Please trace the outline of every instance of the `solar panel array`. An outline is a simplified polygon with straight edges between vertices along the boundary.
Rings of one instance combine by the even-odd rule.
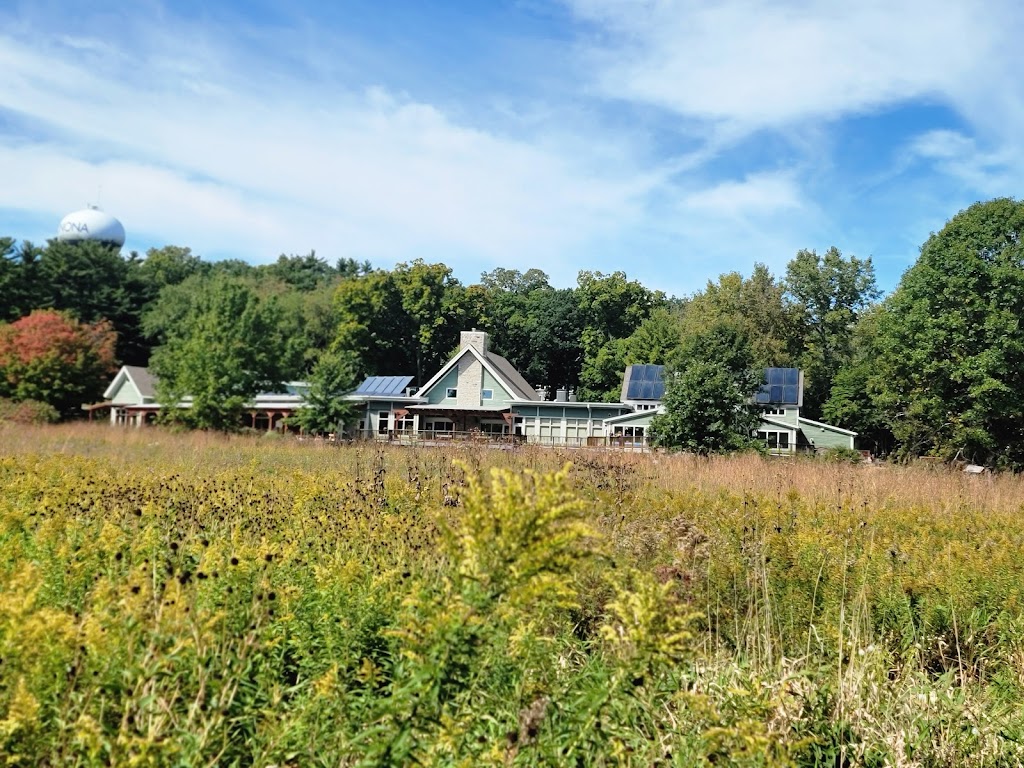
[[[414,377],[410,376],[370,376],[363,381],[355,391],[355,395],[390,396],[402,396]]]
[[[659,400],[663,398],[665,390],[663,375],[664,365],[632,365],[629,369],[626,396],[626,400]]]
[[[759,404],[800,405],[800,373],[798,368],[766,368],[764,382],[755,396],[755,402]]]

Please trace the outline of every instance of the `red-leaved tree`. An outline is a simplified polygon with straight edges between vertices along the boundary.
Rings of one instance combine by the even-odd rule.
[[[80,405],[99,399],[117,366],[115,355],[117,335],[110,323],[103,321],[92,324],[84,324],[60,312],[49,310],[37,310],[10,325],[0,325],[0,395],[16,401],[35,400],[50,404],[65,418],[80,413]]]

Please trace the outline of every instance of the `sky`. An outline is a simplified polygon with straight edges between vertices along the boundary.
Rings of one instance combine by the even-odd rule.
[[[872,257],[881,289],[891,292],[929,234],[971,203],[1001,196],[1019,197],[1024,176],[1024,5],[1016,0],[768,0],[333,0],[167,1],[4,0],[0,5],[0,228],[0,234],[40,243],[53,236],[62,216],[96,203],[125,224],[128,251],[180,244],[207,259],[238,258],[257,264],[313,250],[328,261],[349,257],[385,268],[415,259],[446,263],[465,284],[496,267],[545,270],[557,286],[574,285],[579,270],[619,271],[669,295],[686,296],[727,271],[748,275],[759,261],[779,276],[800,248]]]

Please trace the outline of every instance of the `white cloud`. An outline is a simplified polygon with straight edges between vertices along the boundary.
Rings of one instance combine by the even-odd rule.
[[[951,0],[938,6],[930,0],[868,0],[841,4],[830,0],[724,0],[712,4],[696,0],[566,0],[576,13],[605,32],[585,53],[598,66],[600,86],[610,95],[656,105],[679,113],[747,128],[784,125],[808,118],[832,118],[910,99],[948,100],[965,109],[983,94],[990,95],[1006,80],[992,77],[995,72],[1011,73],[1020,58],[1016,42],[1024,15],[1019,4],[1006,0],[980,5],[969,0]]]
[[[1020,175],[1013,169],[1024,167],[1019,151],[1016,147],[997,150],[984,150],[977,140],[957,131],[943,130],[932,130],[919,135],[909,146],[910,157],[928,162],[972,191],[987,197],[1020,195]]]
[[[0,206],[59,215],[84,202],[102,184],[104,206],[126,223],[131,247],[133,230],[153,241],[179,242],[205,254],[244,254],[256,261],[312,247],[329,258],[347,255],[383,262],[420,256],[444,260],[473,276],[490,262],[525,267],[541,264],[558,273],[561,261],[585,249],[587,243],[634,220],[653,181],[625,165],[609,170],[591,156],[587,144],[510,139],[454,122],[436,107],[374,87],[361,92],[330,90],[297,77],[265,77],[259,70],[222,77],[222,62],[174,57],[155,39],[150,57],[129,59],[130,72],[120,77],[126,54],[86,40],[46,48],[0,37],[0,107],[44,123],[58,139],[30,144],[0,141],[0,167],[25,183],[0,187]],[[79,56],[82,51],[102,57],[85,63]],[[566,277],[580,265],[562,264]]]
[[[750,215],[754,216],[777,213],[786,209],[799,209],[803,205],[800,191],[791,174],[785,173],[750,174],[741,181],[726,181],[711,188],[692,193],[684,200],[684,206],[692,210],[733,218]]]

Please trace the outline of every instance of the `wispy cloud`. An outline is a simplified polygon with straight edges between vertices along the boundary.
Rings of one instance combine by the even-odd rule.
[[[477,23],[472,46],[454,38],[467,12],[453,5],[442,28],[420,28],[425,14],[409,4],[384,43],[342,12],[303,2],[264,1],[258,13],[220,6],[189,19],[156,0],[123,7],[101,1],[67,25],[46,25],[67,3],[51,0],[41,11],[30,2],[0,18],[0,166],[19,183],[0,186],[0,222],[20,210],[32,225],[97,197],[127,224],[130,248],[174,241],[209,257],[236,256],[259,262],[312,247],[326,257],[354,256],[383,265],[420,256],[449,263],[465,281],[494,266],[543,267],[561,284],[570,283],[578,269],[624,270],[670,292],[693,290],[720,271],[748,271],[755,257],[781,272],[797,248],[837,246],[861,253],[889,247],[894,271],[913,256],[913,230],[893,218],[935,224],[980,194],[1003,193],[1024,170],[1016,138],[1024,128],[1020,49],[1015,40],[1024,12],[1009,0],[994,0],[982,13],[967,0],[935,5],[918,0],[837,4],[827,0],[721,0],[564,0],[562,5],[511,4],[530,19],[515,30]],[[962,117],[962,126],[922,124],[889,138],[878,117],[871,137],[844,145],[836,128],[917,102],[939,105]],[[858,158],[893,156],[890,170],[871,163],[871,179],[885,178],[884,193],[866,182]],[[950,181],[941,194],[918,194],[935,175]],[[11,232],[36,239],[50,232]]]
[[[785,124],[809,118],[833,118],[907,99],[936,98],[968,104],[977,88],[987,86],[978,79],[994,70],[1020,32],[1024,13],[1018,3],[995,1],[981,10],[975,2],[951,0],[938,7],[928,0],[867,0],[863,2],[730,0],[710,4],[693,0],[567,0],[581,18],[599,26],[605,34],[585,52],[598,66],[600,84],[609,95],[651,103],[676,112],[749,128]]]
[[[210,76],[224,66],[222,50],[214,67],[201,60],[168,57],[168,41],[155,40],[149,59],[122,61],[123,53],[79,38],[72,47],[76,55],[62,56],[66,39],[43,51],[9,38],[0,38],[0,105],[44,124],[65,139],[26,148],[0,145],[0,162],[30,182],[0,190],[0,206],[60,211],[88,196],[101,183],[108,207],[130,223],[128,228],[153,240],[188,241],[198,252],[246,253],[254,260],[272,259],[278,252],[316,247],[321,253],[391,260],[421,255],[457,264],[524,263],[527,258],[555,266],[591,239],[635,215],[647,183],[640,174],[606,174],[587,148],[503,137],[455,122],[436,107],[380,88],[331,91],[297,77],[265,77],[259,69],[222,79]],[[77,58],[82,51],[104,57],[100,65]],[[122,65],[135,68],[131,77],[118,78]]]

